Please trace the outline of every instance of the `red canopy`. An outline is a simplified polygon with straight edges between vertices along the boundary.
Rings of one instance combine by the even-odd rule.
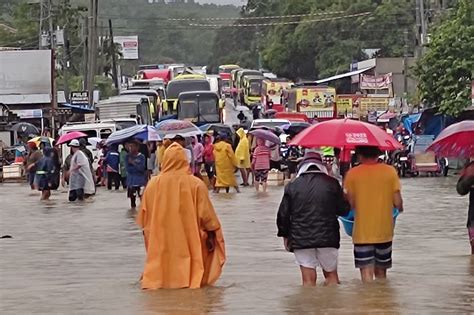
[[[353,149],[357,146],[374,146],[378,147],[382,150],[393,150],[401,148],[401,144],[390,135],[376,126],[371,124],[353,120],[345,119],[336,119],[319,123],[304,130],[293,139],[290,144],[309,148],[316,147],[329,146],[349,149]]]

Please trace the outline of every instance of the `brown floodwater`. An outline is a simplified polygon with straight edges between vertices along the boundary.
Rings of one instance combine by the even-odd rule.
[[[276,236],[275,216],[282,193],[282,187],[273,187],[266,196],[257,196],[252,189],[245,189],[242,194],[221,194],[212,198],[223,225],[228,256],[224,271],[216,286],[197,290],[174,290],[140,291],[138,281],[145,260],[141,233],[134,223],[134,214],[128,210],[128,202],[123,191],[111,192],[101,189],[93,202],[80,204],[67,203],[67,193],[55,192],[51,201],[41,203],[37,192],[32,192],[23,184],[0,184],[0,235],[12,235],[12,239],[0,239],[0,313],[6,314],[48,313],[63,314],[79,313],[148,314],[189,314],[222,313],[230,314],[335,313],[458,313],[466,314],[474,312],[474,259],[470,256],[466,229],[467,199],[457,196],[455,190],[456,177],[448,178],[419,178],[402,180],[406,211],[397,221],[394,245],[394,265],[389,274],[389,280],[368,285],[361,285],[358,272],[353,265],[351,240],[342,232],[339,269],[342,284],[337,287],[320,287],[309,289],[300,287],[299,271],[291,254],[284,251],[280,240]]]

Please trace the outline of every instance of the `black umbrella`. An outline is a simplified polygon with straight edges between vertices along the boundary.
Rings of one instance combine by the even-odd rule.
[[[311,126],[311,124],[304,122],[294,122],[289,125],[284,126],[283,129],[286,133],[292,136],[294,136],[296,135],[310,126]]]
[[[25,122],[21,122],[12,126],[11,129],[12,130],[18,133],[22,134],[31,135],[29,134],[38,135],[41,133],[37,127],[30,123]]]

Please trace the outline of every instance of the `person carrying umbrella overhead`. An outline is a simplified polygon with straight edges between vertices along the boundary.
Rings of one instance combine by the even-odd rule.
[[[252,163],[252,167],[254,175],[254,183],[256,191],[259,192],[260,185],[262,185],[263,191],[265,193],[267,189],[267,184],[268,174],[270,169],[271,149],[265,145],[265,140],[261,138],[257,138],[257,145],[253,153]]]
[[[77,139],[73,139],[69,144],[71,151],[72,155],[70,164],[69,175],[69,201],[75,201],[77,200],[82,201],[86,197],[95,193],[95,186],[89,161],[87,157],[81,149],[81,145]]]

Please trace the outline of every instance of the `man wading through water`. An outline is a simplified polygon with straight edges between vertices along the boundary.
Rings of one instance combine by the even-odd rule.
[[[277,216],[278,237],[283,237],[286,250],[294,252],[296,262],[300,267],[302,278],[303,286],[316,286],[317,275],[316,268],[320,267],[323,271],[326,280],[324,284],[331,285],[338,284],[339,280],[337,271],[338,257],[338,249],[340,245],[340,231],[337,216],[345,216],[349,210],[349,205],[345,200],[343,192],[338,180],[329,175],[319,153],[307,152],[298,172],[297,178],[287,185]]]
[[[397,208],[400,213],[404,210],[402,201],[400,180],[396,171],[393,167],[383,163],[377,163],[380,152],[377,147],[361,146],[356,148],[356,153],[362,165],[353,168],[347,173],[344,184],[347,195],[355,215],[354,221],[353,238],[355,262],[355,266],[360,269],[362,282],[370,282],[376,279],[386,278],[387,271],[392,265],[392,243],[394,232],[393,207]]]

